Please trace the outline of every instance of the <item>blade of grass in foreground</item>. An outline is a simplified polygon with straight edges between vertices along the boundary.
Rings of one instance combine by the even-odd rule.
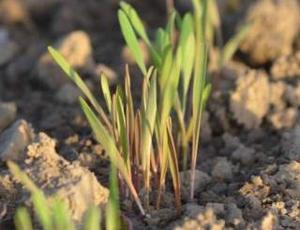
[[[117,168],[113,165],[111,164],[110,176],[109,183],[109,189],[110,191],[108,203],[106,209],[106,230],[117,230],[121,229],[121,225],[120,220],[121,219],[119,203],[119,189],[117,172]]]
[[[31,230],[33,229],[32,225],[31,218],[26,208],[25,207],[21,207],[17,209],[14,219],[15,226],[17,230]]]
[[[98,207],[95,206],[90,208],[89,209],[87,212],[84,223],[84,230],[100,230],[100,226],[101,218],[100,211]]]
[[[112,163],[117,167],[128,186],[130,190],[132,195],[136,202],[143,216],[145,213],[140,201],[140,200],[135,189],[133,185],[132,180],[128,171],[126,165],[117,148],[115,144],[114,139],[110,135],[106,129],[101,123],[97,117],[83,98],[80,98],[80,103],[83,111],[86,116],[95,135],[97,140],[103,147],[109,156]]]
[[[10,171],[16,179],[17,178],[31,193],[31,198],[34,208],[36,214],[41,224],[45,230],[51,230],[52,228],[51,213],[48,206],[47,201],[43,193],[33,182],[28,176],[26,173],[22,172],[20,168],[14,163],[8,160],[7,164]]]
[[[75,230],[75,228],[72,222],[70,213],[66,205],[63,201],[58,198],[54,198],[53,204],[51,206],[52,211],[53,215],[53,223],[54,229],[63,230]]]

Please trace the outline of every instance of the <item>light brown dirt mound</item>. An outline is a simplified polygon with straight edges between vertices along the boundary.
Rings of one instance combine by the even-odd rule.
[[[256,64],[263,64],[276,58],[290,53],[292,49],[292,44],[299,30],[299,5],[297,0],[263,0],[261,1],[257,1],[248,11],[246,21],[253,23],[252,27],[246,38],[242,43],[240,47],[242,51],[248,54],[251,61]]]
[[[233,113],[235,118],[238,122],[238,123],[243,124],[246,128],[250,129],[259,127],[261,123],[264,116],[268,113],[270,101],[270,86],[267,74],[263,71],[250,70],[245,73],[245,75],[239,77],[236,84],[237,84],[236,90],[231,94],[230,103],[230,109]]]
[[[70,163],[57,154],[55,150],[55,141],[49,137],[44,133],[39,133],[35,141],[29,146],[24,156],[25,159],[20,158],[18,162],[24,172],[26,172],[32,179],[38,187],[42,189],[47,197],[55,195],[64,200],[70,209],[73,220],[80,221],[86,211],[90,205],[98,205],[102,206],[106,204],[109,192],[107,189],[100,185],[93,173],[75,163]],[[16,181],[12,179],[8,172],[4,172],[0,174],[0,199],[6,200],[6,203],[11,206],[19,205],[21,200],[26,202],[28,199],[28,192],[24,188],[15,190],[15,188],[19,188],[21,186]],[[19,200],[11,200],[12,197],[17,197]]]

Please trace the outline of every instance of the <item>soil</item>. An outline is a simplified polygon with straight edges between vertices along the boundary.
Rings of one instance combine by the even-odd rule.
[[[183,183],[183,204],[182,213],[179,217],[175,212],[171,185],[162,198],[162,209],[150,211],[150,217],[142,218],[134,204],[126,199],[121,201],[122,210],[134,229],[300,229],[300,119],[299,115],[300,95],[300,38],[299,25],[300,19],[299,0],[281,0],[237,1],[219,1],[223,22],[222,27],[225,39],[233,35],[232,24],[237,26],[246,21],[254,21],[251,33],[241,45],[238,54],[217,73],[210,73],[211,81],[216,83],[208,103],[202,135],[202,139],[196,174],[195,198],[192,202],[187,199],[188,185]],[[95,140],[77,102],[80,93],[56,66],[47,53],[47,46],[52,45],[59,49],[76,68],[93,91],[103,101],[99,93],[98,73],[104,70],[110,78],[111,87],[123,79],[124,65],[131,60],[121,35],[117,20],[117,1],[98,0],[49,0],[45,1],[33,0],[0,0],[0,229],[11,229],[14,210],[20,204],[27,204],[29,193],[8,173],[5,161],[14,159],[48,195],[59,193],[72,207],[72,216],[79,224],[88,203],[105,206],[108,194],[109,163],[106,154]],[[162,4],[150,1],[131,1],[143,17],[151,36],[157,26],[164,25],[166,16]],[[133,95],[139,97],[139,83],[133,86]],[[186,11],[190,6],[177,1],[181,11]],[[181,173],[182,181],[188,181],[189,172],[185,171]],[[132,66],[133,77],[140,83],[141,78]]]

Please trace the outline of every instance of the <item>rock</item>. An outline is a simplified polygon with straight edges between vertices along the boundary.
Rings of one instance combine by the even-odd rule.
[[[278,81],[278,82],[270,84],[270,103],[274,108],[274,110],[279,111],[284,109],[286,105],[285,100],[284,102],[284,97],[286,89],[286,84],[280,81]]]
[[[240,145],[238,149],[237,149],[232,153],[232,157],[233,159],[238,161],[245,165],[248,165],[253,163],[255,159],[255,150],[251,148],[246,147],[242,145]]]
[[[32,128],[30,124],[29,124],[24,120],[17,120],[14,124],[3,132],[0,137],[0,158],[2,161],[13,160],[18,160],[21,156],[22,153],[27,146],[27,145],[31,143],[34,137],[34,133]]]
[[[59,102],[67,104],[74,104],[78,101],[78,97],[82,95],[80,90],[74,84],[70,83],[66,83],[66,84],[62,86],[56,94],[56,98]]]
[[[216,162],[212,170],[212,175],[214,179],[221,180],[228,180],[232,179],[233,175],[232,168],[232,164],[228,161],[226,157],[221,157],[217,158]]]
[[[125,63],[128,64],[133,65],[131,64],[136,64],[136,62],[134,57],[130,50],[127,46],[125,46],[122,51],[122,57]],[[148,63],[149,61],[149,54],[147,46],[143,41],[139,41],[139,45],[141,50],[144,63]]]
[[[90,70],[93,65],[92,51],[91,42],[88,34],[82,31],[75,31],[65,36],[61,41],[58,41],[55,47],[64,57],[67,61],[74,69],[79,70],[85,69],[86,70]],[[68,79],[60,68],[54,61],[48,52],[46,52],[39,59],[36,71],[36,78],[40,81],[46,86],[52,89],[56,89],[60,87],[70,80]]]
[[[284,156],[291,160],[293,160],[300,161],[300,126],[297,126],[292,130],[283,134],[280,145],[281,145],[282,152]]]
[[[39,133],[37,137],[32,144],[28,146],[28,150],[24,153],[24,159],[17,161],[20,167],[44,193],[49,201],[55,196],[57,196],[64,201],[70,210],[72,219],[78,223],[80,223],[86,211],[90,205],[94,205],[102,207],[107,203],[109,191],[101,185],[99,183],[93,173],[75,163],[70,163],[60,156],[59,156],[55,150],[55,141],[49,137],[44,133]],[[22,187],[14,191],[14,195],[21,198],[10,201],[16,205],[20,205],[20,202],[25,201],[25,205],[30,198],[28,192]],[[14,181],[13,189],[20,184],[18,181]],[[9,188],[7,185],[6,188],[0,187],[0,193]],[[8,178],[0,173],[0,177]]]
[[[18,50],[18,46],[14,41],[10,40],[9,36],[8,31],[4,29],[0,29],[0,54],[1,52],[0,59],[0,66],[5,64],[9,62],[16,54]]]
[[[232,203],[230,203],[226,205],[226,215],[225,220],[226,218],[226,223],[231,224],[235,225],[233,226],[238,226],[244,223],[243,214],[242,216],[242,211],[238,208],[236,204]]]
[[[17,112],[17,107],[15,103],[13,102],[0,102],[0,133],[15,120]]]
[[[198,170],[196,170],[195,173],[195,180],[194,189],[195,193],[197,193],[203,191],[210,182],[211,180],[210,176],[205,173],[205,172]],[[190,192],[190,176],[191,170],[187,170],[187,171],[180,172],[180,179],[181,183],[182,195],[185,199],[188,199]]]
[[[285,96],[287,101],[292,105],[295,107],[299,107],[300,105],[300,80],[297,84],[297,86],[295,87],[288,85],[287,88]]]
[[[298,115],[298,110],[294,108],[287,108],[287,109],[273,113],[268,116],[268,119],[274,127],[274,128],[278,129],[287,128],[292,128],[294,125],[297,119]]]
[[[97,64],[95,68],[95,75],[97,78],[103,74],[106,76],[109,81],[109,83],[115,83],[118,79],[118,75],[114,70],[107,66],[103,64]]]
[[[242,124],[248,129],[258,128],[260,125],[264,116],[266,115],[269,109],[270,99],[270,87],[269,83],[268,78],[265,72],[261,71],[249,70],[251,71],[246,72],[244,76],[240,76],[237,81],[237,86],[234,92],[231,93],[230,102],[230,109],[238,123]]]
[[[293,78],[299,76],[300,76],[300,51],[298,51],[294,54],[291,54],[279,57],[280,58],[276,59],[271,68],[271,75],[273,79],[277,80],[282,79],[286,79]]]
[[[249,55],[249,57],[254,64],[263,64],[269,61],[271,61],[280,56],[288,54],[292,51],[292,44],[299,30],[299,5],[297,0],[292,0],[288,1],[282,0],[265,0],[261,1],[257,1],[249,9],[245,20],[252,23],[252,27],[244,40],[240,46],[241,50]]]
[[[260,229],[263,230],[273,230],[278,229],[278,220],[277,216],[270,212],[268,212],[267,215],[264,216],[261,223]]]

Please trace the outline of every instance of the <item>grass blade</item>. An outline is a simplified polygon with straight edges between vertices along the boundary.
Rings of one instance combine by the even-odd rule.
[[[121,215],[120,217],[119,197],[118,179],[117,174],[117,170],[115,166],[111,164],[110,176],[109,183],[109,189],[110,191],[108,203],[106,207],[106,229],[109,230],[116,230],[121,229],[121,225],[120,221]]]
[[[139,208],[142,214],[145,215],[144,209],[142,208],[140,200],[134,187],[129,173],[127,169],[126,165],[117,148],[115,142],[106,129],[101,123],[83,98],[80,98],[80,103],[83,110],[90,124],[98,142],[100,143],[108,154],[112,163],[115,165],[120,172],[122,176],[126,182]]]
[[[33,228],[30,215],[29,215],[28,211],[25,207],[21,207],[17,209],[14,219],[15,226],[17,230],[33,230]]]
[[[112,103],[111,95],[109,87],[108,78],[103,74],[102,73],[100,77],[102,92],[105,99],[106,103],[109,113],[111,113],[111,109]]]
[[[221,56],[220,61],[220,65],[221,67],[232,58],[237,49],[238,49],[239,45],[249,32],[251,28],[251,24],[247,24],[243,26],[242,26],[238,32],[238,33],[235,34],[234,37],[229,40],[224,47]]]
[[[89,209],[87,212],[84,223],[84,230],[98,230],[102,229],[100,227],[101,217],[99,208],[95,206],[94,206],[90,208]]]
[[[121,10],[119,10],[118,13],[118,17],[121,28],[122,33],[125,40],[128,46],[134,57],[137,64],[144,75],[146,75],[146,67],[143,58],[142,52],[138,41],[134,31],[126,14]]]
[[[108,119],[102,108],[97,101],[85,83],[81,78],[79,75],[70,65],[65,59],[58,51],[51,47],[47,47],[50,54],[55,61],[61,68],[65,73],[77,86],[87,98],[92,105],[99,114],[107,127],[112,132],[112,128]]]

